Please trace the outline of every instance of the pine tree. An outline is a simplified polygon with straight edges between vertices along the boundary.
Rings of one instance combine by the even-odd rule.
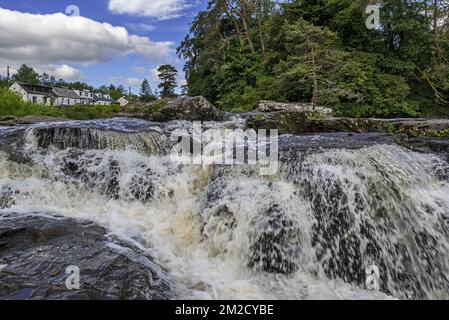
[[[334,49],[334,45],[337,39],[335,34],[328,30],[313,25],[303,20],[291,25],[287,23],[284,29],[286,36],[286,47],[289,54],[286,61],[281,62],[278,68],[279,75],[286,87],[295,88],[298,93],[297,99],[301,100],[310,95],[311,104],[315,105],[317,104],[321,86],[320,83],[326,82],[326,77],[336,65],[340,53]]]
[[[156,100],[156,96],[155,96],[147,79],[145,78],[142,83],[140,91],[140,101],[144,102],[148,102]]]
[[[167,98],[176,96],[175,91],[176,86],[177,88],[176,77],[178,72],[175,67],[167,64],[165,65],[161,65],[158,69],[160,83],[158,87],[161,89],[161,93],[160,93],[162,98]]]

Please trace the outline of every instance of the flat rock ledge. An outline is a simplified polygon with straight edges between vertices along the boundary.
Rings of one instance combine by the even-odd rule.
[[[174,298],[167,272],[152,260],[151,256],[134,246],[106,236],[106,230],[92,222],[61,217],[32,214],[28,215],[9,213],[0,213],[0,299],[21,300],[25,299],[40,300],[145,300],[162,300]],[[80,271],[80,290],[69,290],[66,285],[67,278],[71,275],[66,272],[68,266],[78,266]]]
[[[2,116],[4,117],[0,117],[0,126],[10,126],[27,125],[40,123],[51,122],[58,122],[67,121],[70,119],[62,118],[51,117],[41,116],[26,116],[22,117],[6,116]]]
[[[306,112],[311,113],[325,117],[330,117],[334,111],[332,109],[328,108],[305,103],[285,103],[273,101],[263,100],[259,102],[259,106],[256,112],[261,112],[266,113],[283,111],[288,112]]]
[[[449,138],[449,119],[386,119],[364,118],[315,118],[312,112],[303,112],[277,111],[279,112],[264,113],[256,112],[247,118],[246,122],[247,128],[262,129],[278,129],[281,134],[305,134],[343,132],[362,133],[373,132],[406,134],[413,137],[424,136],[432,137]]]

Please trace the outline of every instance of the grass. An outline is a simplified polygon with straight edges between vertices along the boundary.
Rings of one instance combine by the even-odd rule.
[[[150,114],[154,113],[158,111],[163,107],[167,105],[170,101],[170,99],[161,99],[159,100],[147,103],[138,102],[136,103],[131,103],[126,106],[121,110],[125,113],[133,113],[138,114],[136,113],[145,114]]]

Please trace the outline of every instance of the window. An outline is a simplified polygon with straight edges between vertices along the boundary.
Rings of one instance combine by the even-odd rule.
[[[46,104],[47,104],[47,97],[44,97],[43,99],[43,103]]]
[[[32,98],[33,103],[37,103],[37,98],[38,97],[34,96]]]

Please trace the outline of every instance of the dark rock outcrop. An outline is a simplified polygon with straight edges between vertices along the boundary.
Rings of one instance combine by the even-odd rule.
[[[57,122],[68,121],[68,119],[64,118],[49,117],[43,116],[27,116],[21,117],[7,116],[3,116],[5,117],[0,117],[0,126],[10,126],[25,125],[41,123],[48,122]]]
[[[333,110],[328,108],[305,103],[285,103],[265,100],[261,100],[259,104],[257,111],[266,113],[283,111],[292,112],[307,112],[326,117],[332,116]]]
[[[247,128],[260,129],[278,129],[280,134],[301,134],[342,132],[363,133],[373,132],[406,134],[412,136],[449,137],[449,120],[441,119],[385,119],[363,118],[317,118],[315,113],[307,111],[300,112],[284,111],[266,113],[255,113],[247,118],[246,122]]]
[[[136,247],[116,239],[108,239],[104,229],[91,222],[59,217],[31,215],[1,214],[0,237],[0,299],[84,299],[141,300],[150,299],[157,300],[174,298],[166,271],[156,264],[149,255]],[[80,290],[68,290],[65,283],[70,274],[66,274],[67,266],[78,266],[80,271]]]
[[[175,100],[163,107],[158,111],[150,115],[148,120],[162,122],[166,122],[175,120],[198,121],[222,121],[224,118],[224,113],[208,101],[202,96],[196,97],[183,97]]]

